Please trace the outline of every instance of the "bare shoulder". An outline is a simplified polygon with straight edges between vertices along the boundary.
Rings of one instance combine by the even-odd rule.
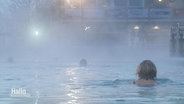
[[[156,81],[154,80],[150,80],[140,79],[135,81],[132,83],[139,85],[155,85],[156,83]]]

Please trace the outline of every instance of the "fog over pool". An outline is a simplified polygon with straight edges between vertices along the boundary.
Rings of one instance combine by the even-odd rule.
[[[177,56],[171,56],[170,37],[170,28],[173,22],[153,21],[142,21],[141,19],[129,20],[120,16],[117,18],[113,17],[101,18],[101,14],[95,14],[99,17],[95,21],[94,15],[89,13],[84,19],[82,8],[78,10],[77,5],[72,5],[71,0],[66,1],[71,5],[64,5],[62,0],[0,0],[0,85],[0,104],[123,104],[151,104],[155,103],[160,104],[183,104],[184,100],[184,82],[183,78],[184,74],[183,69],[183,57]],[[158,73],[158,85],[151,87],[141,87],[131,83],[137,78],[136,74],[136,69],[140,62],[146,59],[148,59],[153,61],[157,67]],[[91,10],[91,13],[96,13],[95,10]],[[109,13],[107,8],[105,14]],[[86,60],[81,64],[81,60]],[[67,6],[72,7],[68,9]],[[69,12],[73,14],[66,14]],[[117,14],[113,12],[112,15]],[[124,20],[118,19],[123,18]]]
[[[1,42],[0,47],[1,59],[0,61],[5,62],[9,58],[13,58],[15,62],[20,62],[33,61],[31,62],[40,61],[42,62],[47,61],[53,62],[56,61],[60,61],[75,62],[83,58],[93,61],[115,61],[128,60],[130,59],[135,60],[139,57],[144,58],[159,58],[164,57],[168,58],[170,49],[169,50],[170,28],[171,24],[159,24],[159,22],[147,23],[141,23],[137,21],[128,23],[129,22],[107,21],[101,21],[101,22],[90,20],[67,19],[56,13],[60,12],[56,5],[56,1],[51,2],[47,1],[44,2],[40,0],[36,1],[36,0],[29,1],[29,0],[22,1],[20,0],[14,1],[10,0],[4,1],[1,0],[1,15],[0,19],[1,23],[0,27],[1,29],[0,38]],[[152,26],[156,26],[160,29],[153,29]],[[135,28],[136,26],[141,29],[137,30]],[[49,8],[46,6],[49,5]]]

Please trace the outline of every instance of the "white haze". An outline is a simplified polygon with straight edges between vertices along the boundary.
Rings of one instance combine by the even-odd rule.
[[[50,62],[54,63],[57,62],[61,62],[78,63],[80,59],[85,58],[91,63],[110,62],[136,61],[144,59],[151,59],[155,60],[166,59],[169,57],[169,46],[170,24],[161,25],[161,30],[154,30],[150,29],[152,25],[145,23],[140,25],[143,27],[148,27],[146,34],[145,42],[144,45],[140,39],[136,44],[132,45],[130,39],[130,31],[134,31],[133,29],[129,31],[127,22],[102,22],[80,21],[66,21],[61,17],[54,16],[51,12],[45,13],[48,14],[41,17],[39,13],[30,15],[34,10],[33,8],[26,10],[25,7],[15,8],[10,8],[9,5],[12,5],[10,0],[9,3],[2,2],[6,0],[1,0],[1,9],[0,19],[1,23],[0,26],[1,30],[0,37],[0,48],[1,62],[6,62],[9,57],[13,58],[15,62]],[[133,22],[129,24],[131,26],[138,24]],[[36,37],[34,33],[36,31],[38,31],[38,35]],[[155,23],[159,25],[161,24]]]

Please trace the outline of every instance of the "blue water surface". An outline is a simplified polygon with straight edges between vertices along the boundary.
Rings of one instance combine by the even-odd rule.
[[[126,62],[111,64],[94,65],[90,65],[87,67],[79,67],[76,65],[52,65],[47,63],[43,64],[6,64],[2,64],[0,70],[1,70],[0,77],[0,104],[183,104],[184,100],[184,78],[183,80],[184,73],[183,68],[182,61],[176,62],[176,60],[164,62],[156,61],[158,73],[157,85],[150,87],[143,87],[135,85],[132,82],[137,78],[135,73],[138,62]],[[28,96],[21,96],[11,97],[11,88],[21,88],[25,89]]]

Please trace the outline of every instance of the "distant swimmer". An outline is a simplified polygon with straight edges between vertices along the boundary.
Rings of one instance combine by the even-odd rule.
[[[151,86],[156,84],[156,79],[155,81],[157,74],[157,70],[155,64],[150,60],[146,60],[142,61],[139,65],[137,69],[137,73],[136,74],[138,75],[138,79],[132,83],[143,86],[148,86],[152,85]]]
[[[80,67],[86,67],[87,65],[87,60],[85,59],[81,59],[80,62]]]

